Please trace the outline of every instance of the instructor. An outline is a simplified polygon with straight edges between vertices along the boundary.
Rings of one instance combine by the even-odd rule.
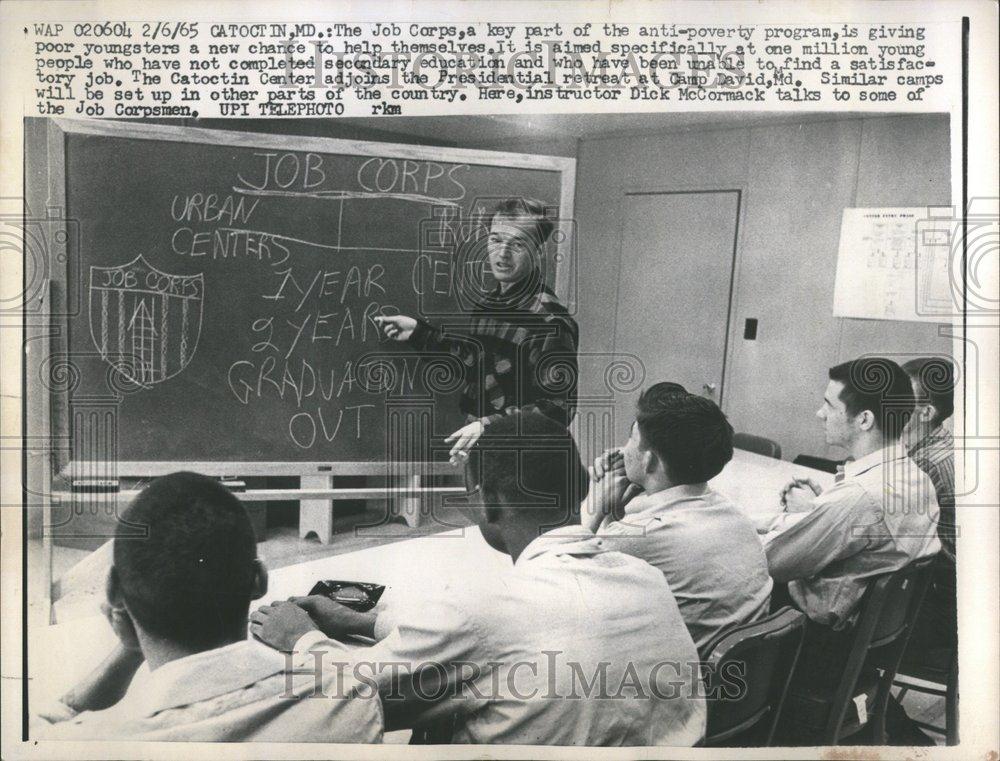
[[[467,423],[444,441],[453,444],[450,454],[452,464],[464,462],[469,451],[489,424],[514,412],[536,410],[567,427],[574,416],[578,368],[577,362],[578,330],[576,322],[543,281],[541,261],[545,244],[554,227],[552,220],[545,216],[545,206],[537,200],[516,198],[502,201],[491,216],[487,252],[490,269],[498,285],[475,306],[466,335],[448,335],[426,321],[403,315],[375,317],[389,338],[408,342],[419,350],[446,351],[460,358],[465,369],[465,381],[459,405]]]

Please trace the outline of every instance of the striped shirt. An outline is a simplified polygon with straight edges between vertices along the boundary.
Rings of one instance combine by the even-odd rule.
[[[461,360],[465,374],[459,409],[466,414],[468,423],[478,419],[485,425],[516,412],[538,411],[567,427],[574,416],[578,373],[577,355],[578,329],[575,321],[553,293],[545,286],[527,294],[512,287],[510,295],[501,294],[498,285],[472,313],[471,319],[461,326],[461,331],[441,328],[420,320],[409,341],[419,350],[448,352]]]
[[[955,518],[955,486],[954,441],[953,434],[940,424],[918,442],[908,448],[908,454],[921,470],[927,474],[934,486],[940,510],[938,532],[944,551],[954,560],[956,531]]]

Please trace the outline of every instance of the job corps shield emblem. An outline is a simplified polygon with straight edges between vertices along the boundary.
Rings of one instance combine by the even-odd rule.
[[[102,358],[117,369],[126,380],[145,387],[150,387],[178,374],[189,364],[195,353],[201,329],[204,288],[203,273],[195,275],[174,275],[155,269],[140,255],[128,263],[117,267],[90,267],[89,312],[91,337]]]

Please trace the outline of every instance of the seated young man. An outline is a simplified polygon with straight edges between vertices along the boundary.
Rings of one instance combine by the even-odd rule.
[[[181,471],[155,480],[138,495],[122,517],[129,526],[147,526],[146,537],[120,535],[115,538],[105,611],[120,643],[102,666],[40,715],[43,739],[67,739],[235,742],[249,741],[296,742],[380,742],[384,731],[380,700],[350,695],[350,681],[339,695],[324,687],[325,699],[308,699],[317,689],[316,677],[308,669],[314,657],[286,656],[246,637],[249,603],[266,593],[267,572],[256,556],[256,543],[248,515],[239,500],[213,478]]]
[[[910,379],[916,399],[916,407],[903,436],[909,457],[928,475],[934,487],[940,511],[938,534],[942,547],[933,576],[908,645],[906,660],[912,658],[919,663],[921,658],[934,658],[933,649],[953,649],[957,641],[956,549],[954,440],[952,433],[944,426],[954,410],[954,367],[949,360],[938,357],[926,357],[908,361],[902,366]]]
[[[787,583],[790,598],[812,621],[839,629],[846,626],[872,577],[902,568],[913,560],[937,553],[941,547],[937,534],[938,507],[932,483],[907,455],[899,440],[915,406],[911,383],[900,366],[885,358],[863,357],[831,368],[822,406],[816,414],[824,422],[827,444],[844,448],[850,456],[834,486],[825,492],[811,480],[792,481],[782,493],[786,512],[802,513],[779,533],[767,537],[766,552],[771,575],[777,583]]]
[[[908,361],[902,367],[910,379],[915,397],[915,408],[903,436],[903,442],[911,459],[928,475],[934,487],[940,511],[938,533],[944,552],[953,563],[955,558],[955,477],[953,433],[944,425],[954,412],[954,367],[950,361],[937,357],[926,357]]]
[[[830,695],[841,674],[853,637],[853,620],[870,580],[941,550],[937,532],[938,505],[930,479],[909,459],[900,439],[915,406],[911,383],[902,368],[886,358],[864,357],[831,368],[822,406],[816,414],[824,422],[827,444],[844,448],[849,456],[833,487],[825,491],[809,479],[792,481],[782,493],[787,512],[798,513],[780,532],[767,539],[766,550],[774,582],[787,584],[787,595],[811,620],[786,704],[779,742],[814,744],[809,732],[825,720],[814,708],[816,694]],[[930,740],[914,728],[897,702],[890,697],[886,721],[890,744],[924,745]],[[872,696],[875,675],[863,672],[857,693]]]
[[[624,447],[598,458],[594,466],[595,494],[610,489],[611,516],[585,509],[580,512],[584,525],[594,530],[607,547],[642,558],[663,572],[697,648],[702,649],[717,633],[732,625],[752,621],[767,614],[772,583],[761,543],[752,522],[739,508],[707,485],[733,457],[733,430],[723,413],[712,401],[686,392],[675,384],[656,384],[640,396],[630,438]],[[629,484],[642,490],[629,500]],[[617,521],[615,517],[623,506],[625,512]]]
[[[473,453],[470,476],[479,487],[475,498],[479,529],[490,546],[512,557],[513,567],[500,577],[471,573],[444,588],[406,597],[389,590],[374,613],[355,613],[324,598],[310,597],[263,608],[252,616],[252,631],[275,646],[303,651],[324,638],[362,634],[379,640],[361,659],[372,664],[391,726],[419,724],[443,712],[457,715],[452,742],[548,745],[693,745],[705,730],[706,707],[698,689],[698,655],[662,573],[639,559],[610,550],[578,525],[566,525],[589,484],[576,447],[564,427],[535,411],[507,416],[489,425]],[[298,625],[295,604],[302,605],[315,620],[315,627]]]

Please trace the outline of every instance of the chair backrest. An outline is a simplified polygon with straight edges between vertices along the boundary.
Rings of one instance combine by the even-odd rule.
[[[747,433],[735,433],[733,439],[733,446],[737,448],[752,452],[776,459],[781,459],[781,448],[778,443],[768,438]]]
[[[720,634],[703,649],[702,667],[708,706],[708,726],[704,746],[717,746],[753,733],[753,745],[770,745],[789,681],[802,644],[806,622],[805,615],[788,606],[765,619],[733,628]]]
[[[860,604],[853,642],[840,683],[834,696],[825,736],[834,743],[839,736],[845,715],[856,689],[858,678],[866,666],[880,668],[879,688],[875,698],[877,711],[884,711],[884,705],[904,651],[929,582],[935,562],[935,556],[929,556],[912,562],[899,570],[876,577],[870,584]]]
[[[837,466],[843,462],[805,454],[800,454],[793,459],[793,463],[829,473],[834,474],[837,472]]]

